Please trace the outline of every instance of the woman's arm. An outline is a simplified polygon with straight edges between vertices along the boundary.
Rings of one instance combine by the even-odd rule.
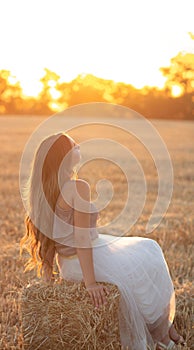
[[[74,199],[74,208],[75,206],[74,215],[74,234],[76,245],[77,253],[83,273],[84,280],[86,288],[90,285],[95,283],[95,278],[93,262],[93,254],[90,235],[90,189],[88,184],[84,181],[79,181],[79,179],[76,183],[76,193]]]
[[[107,302],[104,293],[104,289],[108,294],[108,290],[102,285],[97,284],[95,278],[94,266],[93,261],[93,252],[90,235],[90,188],[86,181],[78,180],[76,182],[76,192],[74,198],[74,238],[75,238],[77,254],[79,259],[82,270],[85,285],[96,307],[97,307]]]

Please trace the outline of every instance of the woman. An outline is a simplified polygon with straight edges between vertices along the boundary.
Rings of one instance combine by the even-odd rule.
[[[107,289],[99,282],[107,282],[117,285],[120,291],[119,316],[120,337],[122,346],[137,350],[144,350],[149,346],[152,350],[157,343],[157,349],[174,349],[176,344],[183,343],[183,339],[176,331],[173,325],[175,310],[175,303],[174,290],[167,265],[160,247],[155,240],[141,237],[120,237],[114,241],[111,235],[101,234],[96,230],[97,211],[90,199],[90,188],[88,182],[74,177],[74,170],[80,159],[80,152],[79,147],[70,136],[64,133],[58,133],[50,136],[43,140],[36,152],[33,162],[27,190],[28,212],[25,220],[26,232],[20,243],[22,252],[24,247],[30,252],[31,257],[26,264],[26,270],[38,267],[38,275],[42,277],[44,281],[49,282],[53,279],[53,266],[55,255],[61,277],[77,281],[83,280],[95,307],[99,307],[106,302]]]

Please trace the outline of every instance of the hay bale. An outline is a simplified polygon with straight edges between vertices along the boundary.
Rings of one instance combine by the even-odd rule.
[[[119,325],[118,319],[119,292],[117,286],[103,282],[101,283],[108,286],[110,292],[107,298],[107,304],[95,310],[90,297],[86,290],[83,282],[78,283],[64,280],[52,286],[39,283],[34,284],[22,289],[21,298],[22,326],[24,342],[24,349],[33,350],[59,350],[100,349],[120,349]]]

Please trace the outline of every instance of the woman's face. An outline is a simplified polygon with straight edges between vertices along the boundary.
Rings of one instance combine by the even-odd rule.
[[[71,166],[73,167],[80,162],[81,158],[80,149],[79,143],[78,145],[71,137],[69,138],[72,146],[71,155]]]

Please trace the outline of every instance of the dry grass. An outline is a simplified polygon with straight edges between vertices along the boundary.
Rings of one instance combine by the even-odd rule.
[[[107,298],[107,304],[103,306],[98,310],[94,310],[92,303],[83,283],[76,283],[69,281],[62,281],[62,283],[57,283],[53,286],[44,286],[39,283],[35,284],[23,289],[21,297],[21,307],[22,321],[25,349],[28,350],[43,349],[55,349],[60,350],[67,349],[72,350],[91,349],[95,348],[96,350],[106,349],[120,350],[118,317],[119,295],[118,287],[107,283],[102,283],[109,288],[110,295]]]
[[[167,213],[159,226],[148,236],[157,240],[162,247],[174,282],[177,299],[177,311],[175,321],[178,330],[186,338],[188,345],[185,350],[194,349],[193,322],[192,317],[194,309],[192,287],[194,271],[194,255],[193,251],[194,233],[194,147],[193,143],[194,123],[185,121],[160,121],[154,120],[153,123],[165,141],[172,159],[174,172],[174,187],[173,196]],[[23,118],[0,117],[1,128],[0,132],[1,146],[0,169],[1,182],[0,193],[0,223],[1,227],[0,234],[1,239],[0,302],[0,349],[5,350],[23,349],[23,342],[20,311],[19,306],[19,298],[22,288],[28,284],[38,282],[33,272],[23,273],[24,258],[19,260],[19,241],[24,232],[24,225],[23,221],[24,211],[20,197],[18,182],[19,162],[23,148],[30,134],[39,123],[41,118]],[[157,195],[157,181],[156,171],[149,156],[147,155],[145,150],[125,135],[120,135],[111,131],[110,136],[133,149],[143,168],[146,176],[148,190],[146,203],[142,213],[138,220],[128,233],[130,235],[144,236],[146,224]],[[95,181],[106,174],[115,189],[115,195],[109,206],[102,213],[101,224],[118,214],[124,204],[126,183],[125,178],[117,167],[111,165],[107,168],[102,161],[100,166],[96,163],[86,165],[81,175],[94,186]],[[78,142],[88,137],[89,129],[82,133],[82,139],[79,132],[75,130],[72,134]],[[97,127],[89,135],[94,137],[100,133],[101,138],[104,132]]]

